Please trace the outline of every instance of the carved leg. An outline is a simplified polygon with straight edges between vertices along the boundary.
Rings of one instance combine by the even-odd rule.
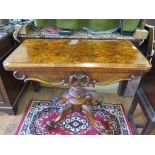
[[[33,88],[35,92],[39,92],[41,88],[39,82],[33,81],[32,84]]]
[[[89,94],[86,96],[86,100],[90,105],[94,106],[97,105],[96,101],[94,100],[91,94]]]
[[[62,111],[54,121],[51,121],[47,122],[46,126],[44,127],[47,129],[48,129],[58,124],[59,122],[63,120],[70,111],[71,110],[72,110],[73,105],[69,105],[67,108]]]
[[[92,114],[89,109],[86,105],[82,105],[82,112],[85,114],[89,121],[92,126],[103,133],[106,134],[105,131],[105,129],[99,126],[96,122],[93,115]]]
[[[120,82],[119,81],[119,85],[117,93],[118,95],[123,96],[125,92],[128,82],[129,81],[125,80]]]
[[[68,100],[68,98],[64,97],[60,102],[61,104],[65,104]]]

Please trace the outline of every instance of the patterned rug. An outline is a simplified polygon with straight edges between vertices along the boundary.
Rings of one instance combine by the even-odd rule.
[[[64,109],[64,108],[69,105],[61,105],[59,104],[60,98],[56,97],[49,101],[41,101],[35,100],[31,101],[27,108],[19,125],[16,132],[17,135],[101,135],[102,133],[94,128],[90,125],[88,120],[85,115],[81,112],[70,112],[63,121],[62,121],[56,126],[55,126],[49,130],[44,130],[43,126],[50,120],[54,120],[58,115],[58,113]],[[95,106],[93,107],[89,106],[89,107],[94,115],[95,118],[97,123],[101,126],[103,126],[110,131],[111,134],[116,135],[128,135],[132,134],[132,131],[130,126],[126,118],[126,116],[124,112],[123,107],[121,104],[104,104],[101,106]]]

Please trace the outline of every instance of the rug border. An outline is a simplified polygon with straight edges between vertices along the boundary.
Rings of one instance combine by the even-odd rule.
[[[22,123],[24,120],[27,114],[29,109],[31,106],[34,100],[35,101],[51,101],[49,100],[41,100],[35,99],[31,99],[26,107],[26,109],[25,109],[22,117],[18,126],[16,130],[15,135],[18,135],[18,133],[22,125]]]
[[[18,133],[22,125],[22,123],[24,120],[27,114],[29,109],[33,102],[34,101],[51,101],[49,100],[45,100],[31,99],[26,107],[26,108],[22,117],[18,126],[16,130],[15,135],[18,135]],[[122,103],[118,103],[120,104],[112,104],[115,105],[120,105],[122,108],[126,121],[129,128],[130,134],[131,135],[133,135],[133,130],[128,120],[126,112],[124,107]]]
[[[31,99],[26,107],[26,110],[25,108],[24,113],[22,117],[18,126],[16,130],[15,135],[18,135],[18,133],[22,125],[22,123],[24,120],[26,116],[31,105],[32,105],[33,99]]]
[[[134,133],[132,128],[127,117],[127,115],[124,107],[122,103],[118,103],[121,105],[125,118],[130,131],[130,135],[134,135],[132,134]],[[118,104],[117,103],[117,105],[118,105]]]

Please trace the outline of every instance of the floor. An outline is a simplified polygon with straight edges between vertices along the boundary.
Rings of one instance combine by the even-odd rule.
[[[54,96],[61,96],[64,92],[65,90],[60,88],[58,89],[46,88],[42,88],[40,92],[39,93],[35,93],[33,90],[32,86],[31,85],[25,93],[24,93],[19,102],[19,108],[18,112],[16,116],[12,116],[7,114],[3,112],[0,112],[0,134],[3,135],[13,135],[15,132],[22,117],[24,111],[29,102],[33,99],[33,100],[37,99],[38,100],[49,100]],[[112,86],[104,87],[103,89],[99,88],[94,90],[90,90],[90,92],[92,92],[95,98],[97,98],[103,101],[103,103],[114,103],[114,104],[118,103],[122,103],[124,106],[126,112],[127,112],[131,104],[133,97],[129,96],[127,96],[121,97],[117,95],[117,84],[116,84]],[[145,122],[145,118],[141,112],[141,111],[140,107],[137,107],[136,114],[135,112],[134,118],[137,123],[141,123]],[[155,131],[154,131],[150,134],[155,134]],[[105,88],[105,92],[104,90]]]

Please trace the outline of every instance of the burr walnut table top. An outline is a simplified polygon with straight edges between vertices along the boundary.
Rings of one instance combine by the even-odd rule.
[[[118,71],[128,72],[129,71],[140,71],[145,72],[149,70],[151,66],[147,60],[141,53],[130,41],[122,40],[113,40],[115,41],[109,40],[104,41],[102,40],[79,40],[59,39],[55,40],[43,39],[28,39],[19,45],[19,47],[3,62],[5,69],[14,71],[17,70],[21,71],[27,70],[27,71],[36,69],[34,71],[41,70],[46,70],[49,68],[93,68],[108,69]]]

